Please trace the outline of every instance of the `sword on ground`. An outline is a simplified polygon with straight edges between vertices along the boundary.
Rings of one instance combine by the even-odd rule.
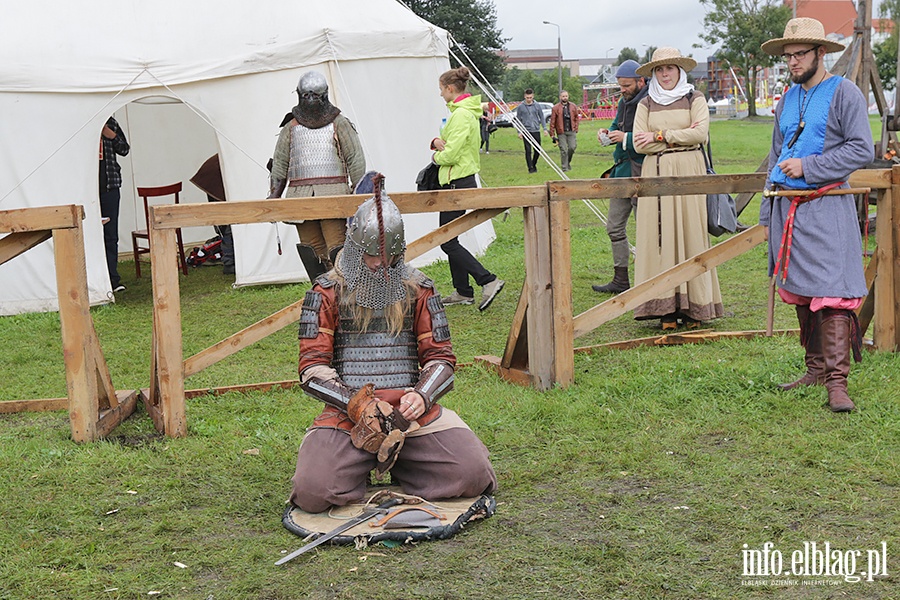
[[[392,498],[374,507],[366,509],[357,516],[350,519],[334,529],[322,535],[311,542],[275,562],[275,565],[281,565],[310,550],[330,540],[343,532],[348,530],[377,516],[388,509],[403,502],[402,498]]]

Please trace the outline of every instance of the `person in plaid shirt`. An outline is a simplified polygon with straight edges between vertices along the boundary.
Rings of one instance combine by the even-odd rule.
[[[130,147],[125,136],[116,120],[111,116],[103,127],[99,152],[99,195],[101,214],[103,220],[104,240],[108,271],[113,292],[125,291],[125,286],[121,284],[117,268],[118,250],[118,223],[120,199],[120,190],[122,183],[121,168],[117,161],[116,155],[125,156],[129,153]]]

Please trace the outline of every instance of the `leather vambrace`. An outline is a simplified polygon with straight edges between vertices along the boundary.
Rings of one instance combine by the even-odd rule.
[[[300,384],[301,389],[311,396],[343,411],[347,412],[350,400],[357,391],[344,383],[338,379],[325,379],[313,376]]]
[[[287,183],[287,179],[277,179],[270,176],[269,194],[266,199],[275,199],[281,197],[286,187]]]
[[[421,395],[425,403],[425,412],[433,406],[437,400],[448,392],[453,389],[454,375],[454,369],[449,363],[439,360],[435,360],[428,363],[420,372],[418,381],[413,390]]]

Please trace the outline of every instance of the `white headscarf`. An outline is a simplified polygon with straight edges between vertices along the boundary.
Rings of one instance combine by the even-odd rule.
[[[696,88],[687,82],[687,76],[685,70],[679,66],[680,75],[679,79],[675,87],[671,90],[666,90],[658,83],[655,68],[649,84],[649,96],[657,103],[663,105],[668,105],[685,96]]]

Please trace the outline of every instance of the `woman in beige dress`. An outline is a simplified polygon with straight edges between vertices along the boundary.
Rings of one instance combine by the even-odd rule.
[[[652,60],[637,70],[638,74],[650,78],[648,95],[638,106],[634,122],[634,144],[638,152],[648,155],[643,162],[642,177],[705,175],[705,164],[700,145],[708,140],[709,112],[705,97],[687,82],[686,73],[698,64],[690,57],[683,57],[677,49],[662,47],[653,52]],[[635,284],[643,282],[709,248],[705,195],[641,197],[638,202],[635,271]],[[660,319],[663,331],[677,329],[679,322],[688,328],[698,328],[701,322],[723,316],[723,308],[716,270],[712,269],[694,279],[643,303],[635,309],[635,319]]]

